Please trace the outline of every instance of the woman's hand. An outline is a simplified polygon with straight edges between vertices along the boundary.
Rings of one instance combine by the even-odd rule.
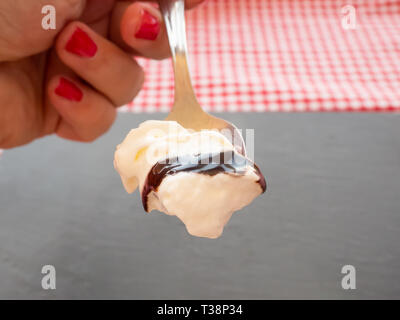
[[[10,148],[28,143],[37,138],[54,133],[63,138],[80,141],[92,141],[108,130],[116,117],[116,108],[131,101],[138,94],[143,82],[143,71],[131,56],[133,54],[161,60],[169,55],[169,50],[166,32],[159,9],[150,3],[130,1],[102,0],[1,0],[0,5],[0,148]],[[56,8],[57,30],[43,30],[41,7],[51,4]],[[188,7],[193,7],[203,0],[187,0]]]

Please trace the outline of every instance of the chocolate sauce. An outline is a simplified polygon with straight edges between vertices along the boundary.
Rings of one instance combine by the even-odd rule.
[[[244,175],[247,167],[249,165],[253,166],[260,179],[257,181],[262,189],[263,194],[266,190],[266,181],[260,170],[254,162],[235,152],[229,151],[213,154],[203,154],[180,156],[179,157],[165,159],[156,163],[149,172],[142,191],[142,200],[143,206],[146,212],[148,211],[148,196],[152,191],[156,191],[165,177],[169,175],[173,175],[182,172],[191,172],[213,176],[219,173],[222,173],[238,175]]]

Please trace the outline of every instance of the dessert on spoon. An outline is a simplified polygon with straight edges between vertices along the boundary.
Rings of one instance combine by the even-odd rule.
[[[174,63],[175,85],[175,100],[172,110],[164,122],[152,120],[143,122],[138,128],[131,130],[122,143],[118,145],[115,153],[114,166],[120,175],[123,185],[128,193],[133,193],[139,186],[145,211],[159,210],[169,215],[176,215],[186,226],[189,233],[195,236],[211,238],[219,237],[233,213],[247,205],[266,190],[266,182],[260,170],[253,161],[247,157],[244,141],[238,129],[230,122],[206,113],[197,101],[191,82],[187,59],[187,51],[184,10],[184,0],[159,0],[160,6],[166,25]]]

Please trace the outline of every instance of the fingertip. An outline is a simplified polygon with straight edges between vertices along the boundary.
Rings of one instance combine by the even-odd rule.
[[[134,33],[134,37],[138,39],[154,41],[159,37],[161,29],[161,19],[159,16],[158,11],[151,12],[147,9],[140,10],[140,19],[139,23],[136,27],[136,29]]]
[[[131,44],[133,39],[153,41],[157,39],[160,33],[161,29],[162,18],[161,14],[157,8],[149,4],[136,2],[137,3],[130,4],[125,10],[122,16],[120,25],[121,29],[121,33],[124,40],[129,44]]]
[[[65,138],[84,142],[88,142],[92,141],[103,134],[110,128],[116,117],[116,109],[109,100],[99,93],[79,81],[79,80],[62,75],[53,77],[48,84],[48,90],[49,101],[59,114],[61,119],[56,131],[59,136]]]
[[[82,117],[78,115],[82,113],[82,108],[87,104],[87,100],[86,93],[84,89],[77,79],[73,79],[64,75],[55,76],[49,81],[47,90],[48,94],[49,100],[51,104],[63,119],[69,123],[77,123]]]
[[[72,79],[68,77],[64,76],[55,76],[48,82],[47,92],[50,100],[57,108],[61,108],[66,107],[72,104],[76,104],[81,102],[84,98],[84,94],[82,88],[80,88],[80,85],[76,79]]]
[[[150,4],[137,2],[129,5],[125,10],[121,18],[120,27],[121,39],[131,48],[142,55],[154,59],[163,59],[170,56],[170,51],[166,32],[161,13],[158,9]]]
[[[128,44],[132,43],[132,38],[136,32],[141,20],[141,13],[143,9],[143,5],[138,3],[133,3],[126,8],[122,15],[120,25],[121,35],[124,41]]]
[[[73,21],[71,22],[65,26],[65,28],[61,31],[56,40],[55,47],[57,53],[60,58],[62,58],[66,56],[66,51],[67,45],[75,31],[79,29],[85,31],[86,27],[84,23],[77,21]]]

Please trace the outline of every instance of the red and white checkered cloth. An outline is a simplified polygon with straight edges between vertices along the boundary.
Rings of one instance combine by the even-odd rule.
[[[203,6],[187,13],[188,36],[193,83],[201,105],[209,111],[355,111],[400,111],[400,0],[208,0]],[[134,102],[123,108],[124,111],[141,112],[168,111],[173,101],[173,74],[170,60],[161,62],[139,59],[146,71],[147,78],[143,90]],[[352,5],[356,10],[356,29],[344,29],[341,24],[345,14],[340,10],[346,5]]]

